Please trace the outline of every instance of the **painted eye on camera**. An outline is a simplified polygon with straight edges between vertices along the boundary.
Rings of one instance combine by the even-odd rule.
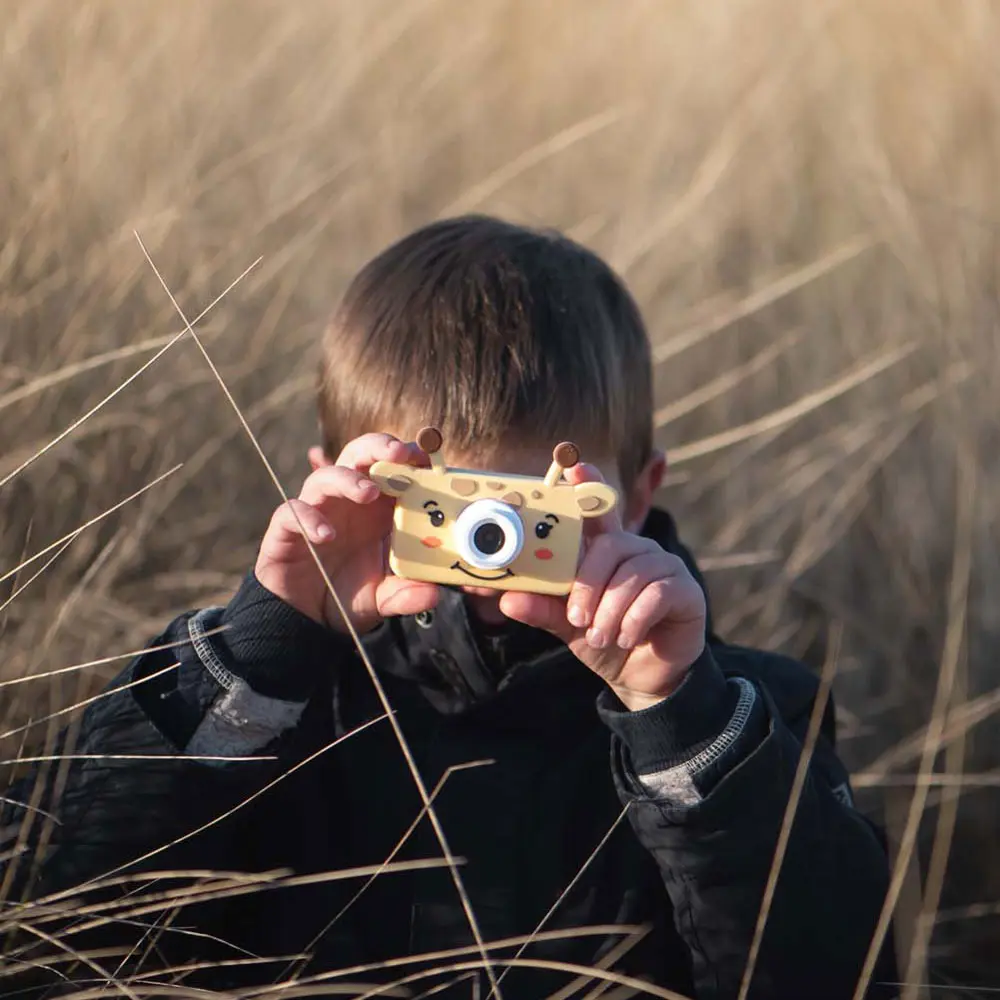
[[[436,528],[441,527],[445,520],[445,515],[443,511],[439,509],[436,501],[429,500],[422,505],[429,516],[432,526]]]
[[[558,523],[558,517],[553,514],[545,514],[546,520],[541,521],[535,525],[535,534],[537,538],[544,539],[548,537],[556,523]]]

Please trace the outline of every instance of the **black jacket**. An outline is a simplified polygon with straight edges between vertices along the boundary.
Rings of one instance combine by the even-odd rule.
[[[149,982],[173,981],[162,969],[182,965],[181,982],[219,990],[299,976],[301,983],[390,982],[410,977],[411,996],[466,975],[440,997],[489,994],[466,917],[447,867],[419,867],[379,874],[354,902],[373,865],[440,858],[441,850],[426,816],[398,846],[422,811],[417,791],[361,661],[349,643],[308,621],[249,577],[228,606],[177,618],[153,644],[177,644],[135,659],[87,711],[69,760],[7,791],[4,822],[8,891],[39,902],[19,912],[74,948],[119,948],[102,968]],[[493,636],[471,625],[459,593],[445,590],[437,612],[389,622],[364,639],[428,789],[439,785],[434,802],[486,943],[516,939],[491,951],[505,998],[546,997],[595,966],[705,1000],[736,997],[817,686],[806,668],[785,657],[724,644],[709,626],[706,650],[674,697],[650,709],[630,714],[562,645],[523,626]],[[827,712],[797,812],[749,995],[756,998],[851,997],[888,886],[887,860],[878,834],[853,807],[845,770],[835,754],[832,710]],[[64,950],[55,974],[35,967],[47,945],[30,933],[7,951],[31,981],[102,980],[94,965],[70,964]],[[666,513],[653,512],[645,530],[697,571]],[[264,887],[229,886],[210,900],[206,870],[268,874]],[[123,876],[177,869],[190,875],[121,881]],[[873,982],[895,979],[888,949]],[[334,971],[401,959],[385,968],[333,975]],[[338,881],[323,873],[356,867],[366,873]],[[201,897],[178,900],[161,894],[200,887]],[[590,978],[577,985],[581,995],[602,981]],[[540,926],[540,937],[522,949],[520,941]],[[874,986],[869,997],[895,995]]]

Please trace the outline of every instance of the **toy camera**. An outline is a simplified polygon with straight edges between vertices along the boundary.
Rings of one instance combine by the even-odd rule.
[[[375,462],[368,474],[384,493],[397,498],[388,565],[397,576],[440,584],[473,586],[556,595],[569,594],[577,569],[584,519],[609,513],[619,501],[616,491],[605,483],[588,482],[573,486],[562,478],[562,471],[578,463],[580,454],[575,445],[564,441],[553,450],[553,461],[544,478],[447,467],[441,455],[442,435],[436,428],[424,428],[417,437],[418,446],[430,456],[430,469],[389,462]]]

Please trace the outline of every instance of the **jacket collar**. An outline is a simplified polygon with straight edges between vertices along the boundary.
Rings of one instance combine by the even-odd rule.
[[[457,714],[492,698],[530,677],[563,672],[571,663],[574,676],[585,677],[564,645],[547,633],[512,622],[501,630],[486,630],[471,617],[461,591],[444,587],[435,611],[396,619],[372,636],[376,663],[385,672],[415,680],[436,709],[445,714]],[[680,541],[674,520],[668,512],[653,508],[640,533],[657,541],[664,549],[680,557],[708,596],[704,580],[689,550]],[[707,633],[711,635],[711,616],[709,612]]]

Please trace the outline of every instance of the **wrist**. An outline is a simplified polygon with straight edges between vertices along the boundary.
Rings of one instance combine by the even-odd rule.
[[[702,653],[672,693],[645,708],[630,709],[617,692],[609,691],[599,702],[599,708],[606,723],[625,742],[638,774],[655,771],[689,757],[695,748],[708,744],[722,732],[731,719],[739,692],[735,687],[731,687],[714,659],[710,648],[706,646]]]
[[[313,587],[303,588],[300,582],[296,587],[295,576],[289,571],[288,567],[274,562],[261,556],[244,582],[245,587],[248,579],[254,581],[272,597],[293,611],[321,627],[327,627],[324,615],[324,591]]]
[[[630,712],[641,711],[659,704],[667,699],[673,690],[658,694],[654,694],[633,690],[622,686],[611,684],[610,687],[618,699]]]
[[[643,690],[632,687],[610,683],[609,686],[621,703],[630,711],[640,711],[653,707],[673,696],[685,681],[690,672],[707,651],[704,642],[683,668],[671,666],[668,673],[668,677],[652,690]]]
[[[339,659],[341,647],[345,640],[271,591],[251,572],[245,577],[241,586],[223,612],[221,620],[222,630],[217,641],[224,652],[227,667],[260,694],[290,700],[302,700],[308,697],[321,673]]]

